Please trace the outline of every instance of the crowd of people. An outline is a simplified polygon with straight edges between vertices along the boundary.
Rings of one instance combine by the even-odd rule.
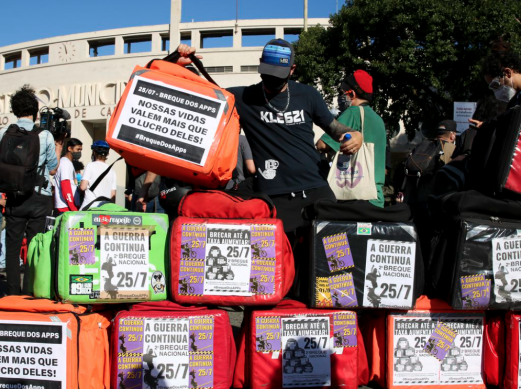
[[[367,148],[371,159],[368,163],[374,194],[361,198],[380,208],[384,207],[384,187],[389,180],[389,147],[384,121],[371,107],[372,94],[379,89],[368,71],[360,69],[349,72],[339,87],[339,114],[335,117],[318,91],[313,87],[291,80],[296,67],[293,46],[280,38],[268,42],[263,50],[259,68],[261,82],[250,86],[227,88],[234,96],[243,134],[240,138],[237,166],[232,179],[223,190],[234,192],[238,195],[259,192],[271,197],[291,243],[297,242],[308,222],[302,216],[302,209],[321,199],[342,200],[331,188],[327,170],[339,168],[332,163],[331,157],[337,154],[355,158],[359,150]],[[105,140],[96,140],[91,146],[91,161],[84,168],[80,161],[84,146],[79,139],[54,138],[52,134],[36,126],[39,109],[34,89],[26,85],[11,96],[11,108],[18,121],[0,131],[0,153],[4,137],[14,138],[18,134],[35,133],[39,139],[38,170],[33,176],[34,184],[30,191],[15,191],[7,183],[14,178],[3,172],[0,178],[0,191],[6,192],[0,201],[5,222],[0,250],[0,268],[6,267],[8,294],[21,294],[20,250],[24,236],[29,243],[36,233],[45,231],[46,218],[60,216],[63,212],[85,210],[106,201],[114,201],[116,193],[116,174],[107,161],[110,148]],[[499,103],[484,115],[479,107],[468,131],[464,137],[457,137],[455,121],[444,119],[438,125],[434,141],[437,148],[436,169],[421,177],[416,175],[411,182],[404,167],[407,161],[396,169],[396,201],[409,203],[415,210],[417,224],[428,231],[430,214],[428,203],[429,196],[448,190],[463,190],[466,184],[443,181],[450,169],[455,169],[464,176],[473,136],[485,120],[492,120],[504,110],[521,103],[521,58],[503,42],[484,60],[482,68],[484,77]],[[172,220],[177,216],[177,205],[181,197],[191,189],[191,185],[128,165],[125,196],[129,210],[149,212],[167,212]],[[183,66],[191,65],[189,57],[197,52],[195,48],[182,44],[176,49],[180,55],[177,64]],[[15,151],[10,161],[1,156],[0,168],[15,170],[16,158]],[[315,143],[314,125],[319,127],[326,133]],[[351,182],[343,191],[348,191],[357,184]],[[483,105],[490,100],[484,98]]]

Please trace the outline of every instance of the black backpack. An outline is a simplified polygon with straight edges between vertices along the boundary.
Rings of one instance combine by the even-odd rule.
[[[411,204],[421,201],[426,201],[420,193],[418,193],[420,180],[422,184],[422,190],[428,191],[429,182],[431,182],[434,175],[445,163],[439,158],[443,155],[443,146],[442,141],[426,139],[412,150],[403,163],[403,168],[401,174],[403,178],[401,182],[397,182],[399,188],[404,197],[403,202]]]
[[[32,194],[35,186],[39,186],[41,192],[42,187],[47,185],[44,174],[45,164],[39,167],[40,143],[39,134],[44,130],[36,126],[31,132],[14,124],[9,126],[0,142],[0,171],[2,172],[0,176],[0,192],[10,194],[15,196],[20,195],[20,196]]]

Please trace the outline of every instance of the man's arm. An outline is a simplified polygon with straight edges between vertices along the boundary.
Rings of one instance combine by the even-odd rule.
[[[349,155],[354,154],[361,148],[363,141],[363,137],[361,133],[350,128],[342,124],[335,119],[334,119],[329,126],[326,132],[328,132],[333,138],[341,143],[340,148],[340,152],[344,153]],[[351,139],[345,142],[341,142],[347,132],[351,135]]]
[[[136,204],[137,209],[141,209],[140,208],[144,211],[146,209],[146,205],[148,201],[148,193],[151,186],[154,181],[158,175],[152,172],[148,171],[146,174],[145,179],[140,192]]]
[[[54,140],[54,139],[50,133],[47,133],[47,138],[46,161],[47,167],[51,175],[55,175],[57,170],[59,166],[59,159],[61,155],[63,147],[64,138],[62,137],[58,139]],[[54,142],[54,147],[52,146]]]
[[[248,172],[253,175],[256,173],[255,163],[254,162],[252,152],[246,137],[241,136],[240,141],[243,140],[240,144],[242,150],[244,161],[244,165],[245,165]]]
[[[70,211],[76,211],[78,210],[75,204],[74,203],[74,197],[72,192],[72,188],[71,181],[67,179],[61,181],[60,185],[62,196],[65,200]]]

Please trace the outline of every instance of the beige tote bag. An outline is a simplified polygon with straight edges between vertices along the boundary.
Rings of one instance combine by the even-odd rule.
[[[374,164],[374,144],[363,142],[362,146],[355,155],[351,155],[346,167],[348,169],[338,169],[337,163],[340,152],[336,154],[328,176],[328,182],[335,195],[338,200],[373,200],[377,199],[377,193],[375,181]],[[360,111],[362,131],[360,131],[364,137],[364,109],[359,105]]]

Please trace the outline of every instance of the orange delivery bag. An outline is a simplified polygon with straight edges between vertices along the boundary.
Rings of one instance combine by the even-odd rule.
[[[0,387],[60,389],[68,388],[91,389],[110,389],[109,328],[112,315],[106,312],[89,312],[86,307],[25,296],[8,296],[0,299]]]
[[[205,70],[200,60],[193,55],[189,58],[210,81],[206,80],[189,70],[172,62],[176,62],[179,54],[175,52],[161,60],[153,60],[145,67],[136,66],[123,94],[110,119],[107,140],[112,149],[124,157],[125,161],[132,166],[143,169],[199,187],[212,188],[223,186],[232,178],[232,172],[236,168],[240,126],[234,96],[224,89],[218,87]]]

